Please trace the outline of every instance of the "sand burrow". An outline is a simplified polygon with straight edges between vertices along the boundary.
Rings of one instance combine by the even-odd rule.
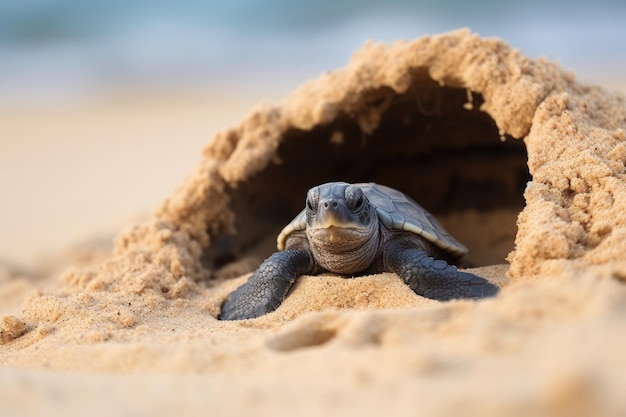
[[[232,210],[237,214],[235,222],[236,234],[218,240],[223,244],[211,259],[216,268],[249,252],[261,251],[261,258],[275,250],[273,237],[303,208],[307,188],[329,181],[366,182],[373,181],[402,190],[438,217],[449,230],[470,248],[469,263],[476,266],[503,263],[507,254],[513,249],[517,216],[524,206],[523,192],[529,179],[526,150],[523,142],[508,135],[501,136],[495,123],[488,114],[480,110],[483,100],[481,95],[462,88],[441,87],[422,70],[411,75],[414,83],[405,93],[398,93],[388,88],[382,88],[371,92],[362,112],[381,112],[379,125],[370,133],[364,132],[354,114],[345,113],[337,116],[333,121],[307,130],[292,128],[287,130],[277,150],[275,161],[236,188],[229,188]]]
[[[388,45],[371,43],[355,53],[348,65],[304,84],[279,105],[261,105],[235,126],[220,132],[210,140],[196,169],[159,208],[151,221],[120,233],[113,258],[91,272],[70,275],[67,281],[81,289],[142,292],[150,288],[175,298],[194,292],[193,285],[216,276],[236,276],[250,272],[275,249],[275,239],[280,229],[301,210],[307,188],[328,180],[374,181],[400,189],[435,214],[450,231],[470,248],[469,264],[479,266],[510,262],[510,278],[577,274],[589,268],[622,279],[626,268],[622,255],[626,238],[626,113],[623,96],[577,82],[573,75],[552,62],[528,59],[499,39],[486,39],[464,30]]]

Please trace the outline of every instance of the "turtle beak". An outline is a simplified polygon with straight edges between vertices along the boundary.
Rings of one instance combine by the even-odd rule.
[[[354,215],[346,206],[345,201],[334,198],[327,198],[319,201],[317,213],[311,226],[314,229],[327,229],[331,227],[357,229],[361,229],[364,227],[355,221]]]

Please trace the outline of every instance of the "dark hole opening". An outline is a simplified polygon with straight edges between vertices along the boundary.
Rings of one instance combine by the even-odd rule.
[[[350,114],[344,114],[329,124],[315,127],[312,131],[289,130],[278,150],[279,164],[272,164],[248,181],[231,190],[232,208],[236,214],[237,235],[220,238],[221,243],[212,248],[212,259],[208,260],[212,269],[243,256],[254,255],[260,261],[276,250],[275,239],[280,230],[304,207],[306,191],[313,186],[327,181],[376,182],[393,187],[407,194],[435,215],[449,231],[469,248],[468,263],[476,266],[504,263],[506,255],[512,250],[516,231],[516,217],[524,206],[523,191],[529,179],[526,150],[522,141],[500,135],[494,121],[480,109],[482,96],[460,88],[441,87],[422,74],[415,86],[402,95],[387,88],[370,92],[360,107]],[[377,107],[384,109],[378,126],[372,134],[363,133],[357,118]]]

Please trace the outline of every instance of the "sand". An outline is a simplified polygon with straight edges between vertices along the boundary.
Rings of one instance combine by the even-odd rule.
[[[205,147],[199,164],[151,217],[120,231],[111,250],[97,248],[63,258],[62,267],[36,279],[25,270],[7,266],[0,268],[0,338],[0,409],[6,415],[110,413],[165,415],[172,413],[250,415],[382,415],[619,415],[626,413],[626,400],[623,395],[626,336],[626,267],[623,257],[626,228],[625,144],[626,104],[622,95],[576,81],[575,76],[549,61],[528,59],[498,39],[484,39],[465,30],[388,45],[371,43],[355,53],[348,66],[306,83],[279,105],[261,105],[237,125],[216,134]],[[257,319],[231,323],[215,320],[222,302],[272,250],[277,232],[301,207],[307,187],[331,179],[380,182],[404,190],[438,216],[444,225],[471,249],[465,267],[502,287],[501,293],[491,300],[439,302],[418,297],[396,276],[388,273],[349,279],[326,274],[300,278],[279,310]]]

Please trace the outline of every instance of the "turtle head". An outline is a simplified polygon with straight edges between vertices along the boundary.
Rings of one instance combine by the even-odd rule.
[[[376,211],[361,188],[355,185],[341,182],[334,182],[320,185],[311,189],[307,194],[306,205],[307,236],[314,252],[330,251],[336,253],[353,252],[367,243],[378,242],[378,224]]]

